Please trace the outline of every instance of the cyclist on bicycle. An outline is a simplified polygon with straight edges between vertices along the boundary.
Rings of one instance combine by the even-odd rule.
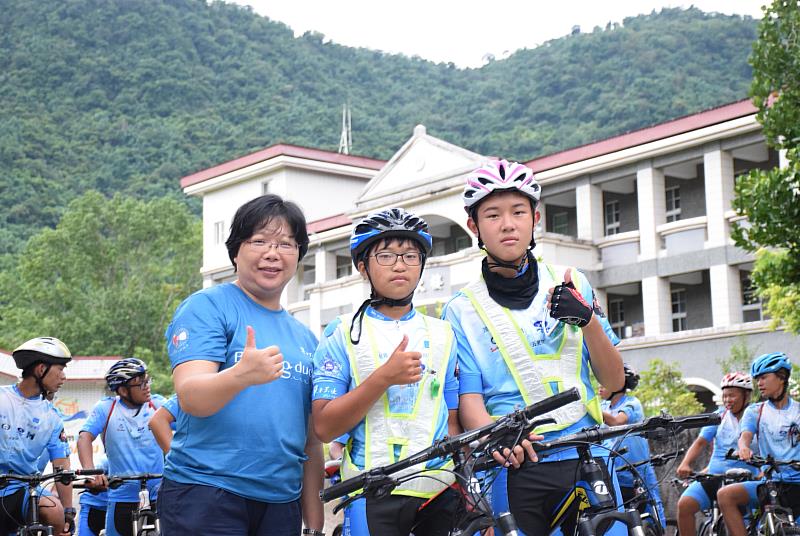
[[[726,454],[731,448],[735,449],[740,435],[740,424],[742,416],[750,401],[752,394],[752,378],[743,372],[733,372],[725,375],[721,381],[723,407],[719,411],[721,418],[720,424],[704,427],[687,452],[676,472],[680,478],[687,478],[692,472],[691,465],[709,445],[713,445],[710,462],[706,470],[709,474],[724,474],[728,469],[741,468],[756,473],[757,469],[740,461],[724,459]],[[678,526],[681,535],[692,536],[696,534],[695,515],[702,510],[708,510],[717,496],[717,492],[723,484],[722,478],[700,482],[696,480],[684,491],[678,502]]]
[[[108,491],[92,492],[88,490],[84,490],[79,497],[80,508],[77,523],[78,528],[77,533],[78,536],[98,536],[105,527],[108,502]],[[96,468],[108,471],[108,463],[106,455],[100,455],[98,461],[95,465]]]
[[[789,397],[788,387],[792,364],[784,352],[775,352],[762,355],[753,361],[750,372],[758,387],[764,401],[750,405],[745,411],[741,421],[741,434],[738,441],[739,458],[749,460],[752,456],[756,446],[763,457],[771,456],[777,461],[791,461],[800,460],[800,403]],[[751,510],[759,506],[758,494],[759,480],[724,486],[716,496],[730,536],[744,536],[746,532],[742,514],[738,507],[747,505]],[[796,517],[800,506],[800,471],[784,465],[772,477],[781,482],[780,502],[792,507]],[[757,444],[751,445],[754,438]]]
[[[112,398],[106,397],[98,402],[80,432],[77,446],[80,462],[84,469],[94,469],[92,442],[100,435],[108,460],[109,474],[114,475],[128,475],[140,473],[161,473],[163,469],[163,455],[148,426],[148,421],[165,400],[159,395],[151,395],[150,388],[151,380],[144,362],[136,358],[125,358],[114,363],[105,375],[107,387],[117,395]],[[119,488],[109,490],[106,520],[106,536],[129,536],[132,530],[132,513],[139,505],[139,491],[138,482],[124,482]],[[88,488],[98,491],[107,490],[108,480],[105,474],[86,483]],[[151,500],[155,502],[160,479],[147,482]]]
[[[66,380],[64,368],[72,358],[70,351],[63,342],[51,337],[38,337],[24,343],[11,353],[17,367],[22,370],[22,379],[16,384],[0,387],[0,473],[31,475],[38,472],[38,461],[43,454],[47,453],[54,469],[69,469],[69,447],[67,443],[62,420],[47,397],[49,393],[56,393]],[[28,506],[28,495],[24,483],[13,481],[0,490],[0,535],[15,532],[17,528],[25,523]],[[53,527],[56,533],[67,531],[74,525],[75,511],[72,507],[72,487],[58,484],[57,489],[60,500],[44,492],[40,504],[39,513],[43,522]]]
[[[598,392],[603,401],[601,407],[603,414],[603,420],[606,425],[613,426],[638,423],[644,421],[644,411],[640,402],[636,397],[630,394],[638,385],[640,377],[631,365],[624,364],[625,384],[621,391],[611,392],[601,385]],[[623,448],[627,448],[627,452],[623,458],[616,459],[616,466],[628,464],[635,464],[650,459],[650,450],[647,440],[640,436],[627,436],[621,442],[612,439],[608,442],[608,446],[617,451]],[[656,475],[652,466],[648,463],[635,468],[643,479],[643,483],[658,508],[658,513],[662,528],[666,529],[665,517]],[[635,499],[637,494],[634,484],[634,475],[628,470],[616,472],[623,500],[627,503]]]
[[[420,314],[412,307],[412,299],[432,246],[432,239],[424,220],[400,208],[393,208],[369,215],[354,227],[350,242],[352,261],[360,273],[371,285],[371,295],[354,314],[339,317],[327,326],[314,358],[314,390],[313,413],[316,432],[322,441],[331,441],[346,432],[350,432],[341,467],[342,479],[350,478],[363,471],[389,464],[430,446],[435,440],[460,431],[457,420],[458,386],[455,375],[456,357],[452,329],[447,322]],[[346,508],[344,535],[405,536],[448,535],[451,526],[456,496],[447,486],[454,479],[449,472],[441,471],[443,460],[428,463],[425,476],[404,481],[388,497],[359,499]]]
[[[176,423],[182,412],[178,400],[177,395],[172,395],[155,413],[148,424],[153,434],[155,439],[165,456],[169,452],[173,437],[173,433],[176,427]]]
[[[460,394],[459,411],[462,425],[469,430],[491,423],[492,419],[573,386],[581,390],[581,400],[549,414],[558,422],[541,428],[548,440],[602,422],[600,401],[591,384],[591,368],[601,383],[613,391],[622,389],[624,381],[623,363],[615,345],[619,342],[608,323],[585,276],[573,268],[558,267],[535,260],[531,250],[535,247],[534,229],[541,215],[536,209],[541,190],[530,168],[503,160],[492,160],[468,175],[462,201],[468,214],[467,224],[488,256],[482,261],[482,277],[456,294],[445,307],[444,318],[453,324],[458,348]],[[553,513],[561,499],[573,493],[578,462],[576,448],[549,455],[543,464],[530,463],[538,459],[527,441],[510,455],[507,487],[503,470],[492,488],[492,498],[496,513],[507,510],[505,494],[520,528],[531,536],[550,532]],[[602,467],[605,451],[599,448],[592,450]],[[494,457],[500,462],[508,452],[497,452]],[[574,525],[573,517],[566,525]]]

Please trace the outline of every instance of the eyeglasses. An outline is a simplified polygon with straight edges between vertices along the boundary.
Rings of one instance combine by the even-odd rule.
[[[400,257],[406,266],[420,266],[422,259],[422,255],[417,252],[408,252],[400,254],[391,252],[381,252],[374,255],[373,256],[378,264],[384,266],[394,266]]]
[[[251,246],[254,250],[263,252],[275,248],[279,254],[290,255],[298,253],[298,249],[299,247],[297,243],[292,241],[284,241],[276,242],[259,239],[253,239],[244,241]]]
[[[129,381],[128,383],[123,385],[130,388],[144,388],[152,383],[152,378],[149,376],[143,376],[139,382],[133,383],[135,379]]]

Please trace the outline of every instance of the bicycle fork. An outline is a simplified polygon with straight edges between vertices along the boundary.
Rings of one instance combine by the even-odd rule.
[[[139,506],[138,510],[132,519],[133,527],[133,535],[138,536],[152,532],[156,534],[160,534],[160,523],[158,518],[152,510],[149,496],[149,492],[146,486],[146,481],[142,481],[139,493]]]

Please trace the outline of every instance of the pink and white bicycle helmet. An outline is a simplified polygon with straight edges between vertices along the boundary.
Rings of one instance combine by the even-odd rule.
[[[491,160],[467,176],[465,188],[462,196],[465,208],[469,214],[484,199],[496,191],[516,190],[533,200],[533,206],[537,204],[540,198],[541,188],[536,180],[532,169],[516,162],[509,162],[505,160]]]
[[[739,371],[726,374],[722,379],[720,385],[722,389],[729,387],[736,387],[748,390],[752,390],[753,388],[751,376]]]

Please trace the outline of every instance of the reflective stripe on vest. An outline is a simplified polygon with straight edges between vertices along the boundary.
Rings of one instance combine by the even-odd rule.
[[[436,428],[444,399],[446,372],[453,341],[453,334],[449,323],[423,315],[427,330],[427,339],[429,343],[427,362],[423,361],[426,367],[419,384],[413,410],[409,413],[394,413],[390,411],[387,393],[383,394],[367,413],[364,419],[365,436],[364,455],[364,470],[388,465],[431,446],[435,438]],[[359,345],[352,345],[348,333],[344,333],[353,380],[357,386],[381,365],[371,319],[366,314],[363,318],[362,337]],[[422,474],[399,485],[392,493],[426,498],[432,497],[454,481],[453,474],[445,470],[426,470]],[[349,454],[352,437],[345,450],[342,465],[343,478],[350,478],[363,472],[353,464]],[[423,463],[394,474],[394,477],[400,477],[425,470]],[[347,332],[352,316],[342,317],[340,328]],[[395,446],[400,446],[400,455],[395,459]],[[435,378],[440,387],[434,390],[431,386]],[[442,469],[452,468],[452,462],[447,462]]]
[[[558,344],[558,350],[552,354],[538,354],[531,348],[523,331],[515,321],[510,310],[501,306],[490,297],[485,282],[482,278],[462,289],[493,338],[526,404],[529,405],[572,387],[577,387],[581,395],[581,401],[571,403],[547,414],[555,423],[536,428],[538,433],[562,430],[577,422],[588,413],[597,423],[603,423],[599,400],[596,395],[588,400],[588,392],[581,378],[582,368],[583,334],[581,328],[561,323],[561,338]],[[551,265],[545,265],[552,281],[540,281],[540,288],[548,288],[558,283]],[[557,383],[558,391],[552,390],[551,383]],[[548,313],[544,306],[541,313],[544,318]]]

